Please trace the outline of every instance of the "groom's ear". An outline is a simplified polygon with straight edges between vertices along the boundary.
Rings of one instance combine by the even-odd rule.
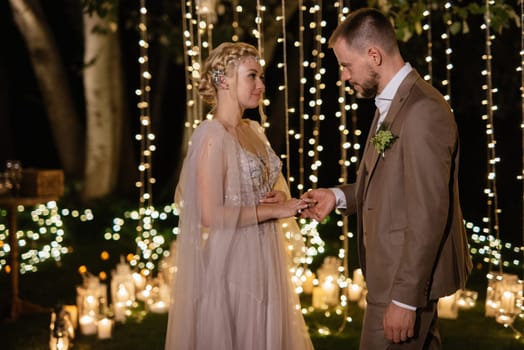
[[[367,53],[368,57],[374,65],[378,66],[382,64],[383,59],[381,50],[378,48],[374,46],[370,46],[372,47],[369,47]]]

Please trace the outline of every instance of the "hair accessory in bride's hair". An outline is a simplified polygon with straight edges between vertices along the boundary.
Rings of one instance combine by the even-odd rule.
[[[224,80],[224,72],[225,71],[216,69],[212,71],[214,85],[218,87]]]

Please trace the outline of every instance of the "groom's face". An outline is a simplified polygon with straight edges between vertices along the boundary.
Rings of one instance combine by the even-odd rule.
[[[379,76],[367,54],[360,52],[353,48],[349,47],[344,39],[338,39],[333,46],[333,50],[341,68],[340,79],[343,81],[347,81],[354,89],[357,93],[357,97],[368,98],[372,98],[377,95],[378,89]]]

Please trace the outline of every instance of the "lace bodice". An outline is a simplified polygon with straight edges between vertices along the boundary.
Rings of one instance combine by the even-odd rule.
[[[245,194],[249,193],[254,194],[256,200],[262,199],[267,192],[271,191],[280,173],[282,165],[280,160],[270,147],[266,147],[269,156],[265,159],[261,156],[256,155],[250,152],[243,150],[240,154],[240,165],[242,174],[249,174],[249,176],[242,177],[241,181],[241,191]],[[251,195],[246,195],[241,198],[249,198]],[[240,203],[243,205],[248,205],[253,203]]]

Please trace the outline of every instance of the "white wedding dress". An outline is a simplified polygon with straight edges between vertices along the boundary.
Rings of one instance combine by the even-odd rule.
[[[231,134],[216,120],[203,122],[194,132],[189,150],[185,160],[175,199],[182,209],[179,224],[180,234],[177,240],[177,270],[174,280],[173,293],[166,338],[166,350],[306,350],[313,349],[302,314],[298,297],[294,291],[290,277],[289,268],[290,264],[283,230],[297,230],[295,219],[285,222],[274,220],[257,224],[256,206],[268,191],[278,189],[288,192],[286,184],[281,174],[281,162],[269,145],[260,125],[253,121],[245,120]]]

